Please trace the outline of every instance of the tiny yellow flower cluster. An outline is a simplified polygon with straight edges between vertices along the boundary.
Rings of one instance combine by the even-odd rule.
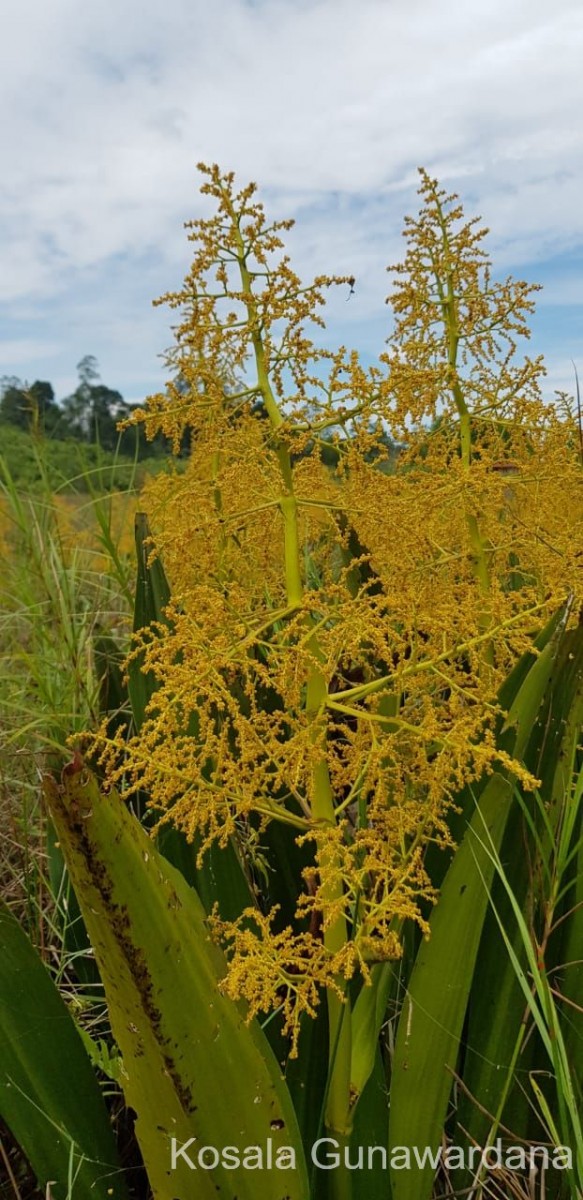
[[[270,1009],[282,1009],[284,1030],[291,1038],[290,1057],[296,1057],[302,1016],[315,1017],[322,990],[332,991],[342,1003],[344,996],[340,980],[350,980],[359,968],[368,982],[370,978],[368,967],[354,943],[346,942],[336,953],[332,953],[323,942],[308,932],[295,932],[288,926],[278,932],[273,930],[273,922],[279,911],[275,905],[268,917],[254,908],[247,908],[238,922],[225,922],[215,915],[210,921],[214,935],[231,949],[231,967],[223,985],[224,993],[235,999],[243,999],[247,1002],[249,1019]],[[393,957],[398,957],[399,950],[395,940]]]

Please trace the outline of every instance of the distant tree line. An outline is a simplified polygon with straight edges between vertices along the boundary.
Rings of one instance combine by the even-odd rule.
[[[50,381],[36,380],[29,386],[17,378],[5,376],[0,380],[0,422],[33,433],[41,433],[46,437],[63,441],[70,440],[87,444],[99,444],[102,449],[140,459],[144,457],[161,456],[171,452],[168,440],[159,434],[152,442],[146,442],[141,427],[133,425],[119,431],[118,422],[128,418],[137,407],[126,402],[120,392],[101,383],[97,361],[93,355],[86,355],[77,365],[78,383],[73,393],[60,401],[56,400],[54,389]]]
[[[56,400],[53,386],[49,381],[35,380],[30,386],[15,377],[5,376],[0,379],[0,422],[30,433],[38,433],[54,441],[72,441],[86,445],[99,446],[103,450],[139,460],[173,454],[171,443],[161,432],[147,442],[140,424],[118,430],[118,424],[130,417],[138,405],[127,404],[120,392],[101,383],[97,361],[93,355],[87,355],[77,364],[78,382],[74,392],[60,401]],[[337,465],[339,453],[330,436],[322,439],[319,449],[322,461],[332,468]],[[371,457],[377,457],[382,444],[389,453],[388,464],[395,461],[400,448],[385,434],[380,437],[377,450]],[[192,435],[188,429],[183,436],[179,457],[188,457]],[[258,403],[250,411],[260,420],[266,416],[262,405]],[[233,380],[225,376],[225,392],[227,396],[234,385]],[[301,452],[302,456],[311,452],[309,445]],[[181,383],[179,378],[176,382],[180,389]]]

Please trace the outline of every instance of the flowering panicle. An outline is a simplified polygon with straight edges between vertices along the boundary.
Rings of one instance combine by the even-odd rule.
[[[533,289],[519,282],[494,283],[476,221],[464,222],[461,206],[422,173],[420,217],[406,225],[407,251],[391,299],[396,319],[394,334],[378,365],[366,371],[353,352],[321,350],[304,332],[310,323],[320,326],[327,287],[349,280],[324,276],[303,287],[282,250],[288,222],[268,223],[253,184],[237,191],[233,176],[211,167],[202,190],[215,202],[215,215],[190,224],[194,260],[182,291],[163,298],[182,315],[168,360],[174,380],[137,415],[151,437],[159,428],[178,444],[188,430],[192,449],[185,473],[158,476],[146,489],[145,500],[174,596],[158,636],[138,635],[135,648],[157,683],[138,737],[96,738],[113,779],[146,793],[161,820],[172,820],[205,849],[262,831],[272,820],[287,823],[311,856],[293,923],[282,929],[257,907],[233,923],[213,922],[230,951],[225,990],[248,1001],[251,1013],[281,1006],[295,1046],[301,1013],[313,1015],[321,992],[328,992],[332,1038],[346,1036],[337,1009],[348,1002],[346,982],[356,972],[368,983],[371,963],[399,956],[402,924],[411,918],[425,930],[433,893],[424,864],[429,844],[449,845],[448,812],[460,788],[497,767],[511,769],[529,786],[534,781],[496,747],[499,684],[557,604],[570,591],[580,595],[583,500],[578,430],[569,406],[543,403],[540,359],[516,364],[516,339],[526,334]]]

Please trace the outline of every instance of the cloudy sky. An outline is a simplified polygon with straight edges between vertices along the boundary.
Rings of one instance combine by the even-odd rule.
[[[289,243],[295,264],[305,278],[322,270],[356,275],[357,287],[349,305],[338,296],[327,318],[330,344],[343,341],[372,357],[381,350],[388,328],[386,264],[401,258],[403,216],[416,211],[416,167],[422,165],[460,195],[469,214],[480,213],[491,230],[488,246],[496,272],[543,283],[529,352],[546,354],[549,388],[573,389],[573,359],[583,379],[583,7],[580,0],[254,0],[23,0],[2,0],[0,62],[2,181],[0,187],[0,375],[50,379],[59,398],[75,387],[75,365],[86,353],[97,356],[103,380],[134,402],[161,384],[165,373],[159,356],[170,343],[170,311],[150,306],[156,295],[179,286],[190,262],[183,222],[201,213],[196,162],[202,159],[236,171],[242,182],[255,179],[272,214],[297,218]]]

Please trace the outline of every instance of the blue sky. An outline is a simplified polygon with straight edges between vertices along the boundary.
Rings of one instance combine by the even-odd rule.
[[[423,165],[491,228],[488,247],[496,273],[543,283],[529,353],[544,353],[549,371],[545,390],[573,389],[573,359],[583,379],[583,5],[577,0],[363,0],[135,0],[3,0],[0,64],[2,181],[0,201],[0,374],[52,380],[59,398],[75,388],[77,363],[86,353],[97,356],[103,380],[135,402],[165,380],[160,355],[171,342],[169,311],[150,305],[159,294],[179,286],[190,262],[183,222],[203,212],[195,163],[201,159],[236,171],[242,183],[254,178],[272,215],[297,218],[288,242],[295,266],[305,279],[321,271],[355,274],[358,285],[349,305],[339,295],[328,313],[329,342],[357,347],[367,358],[381,351],[388,329],[386,265],[401,258],[403,217],[416,211],[417,166]]]

